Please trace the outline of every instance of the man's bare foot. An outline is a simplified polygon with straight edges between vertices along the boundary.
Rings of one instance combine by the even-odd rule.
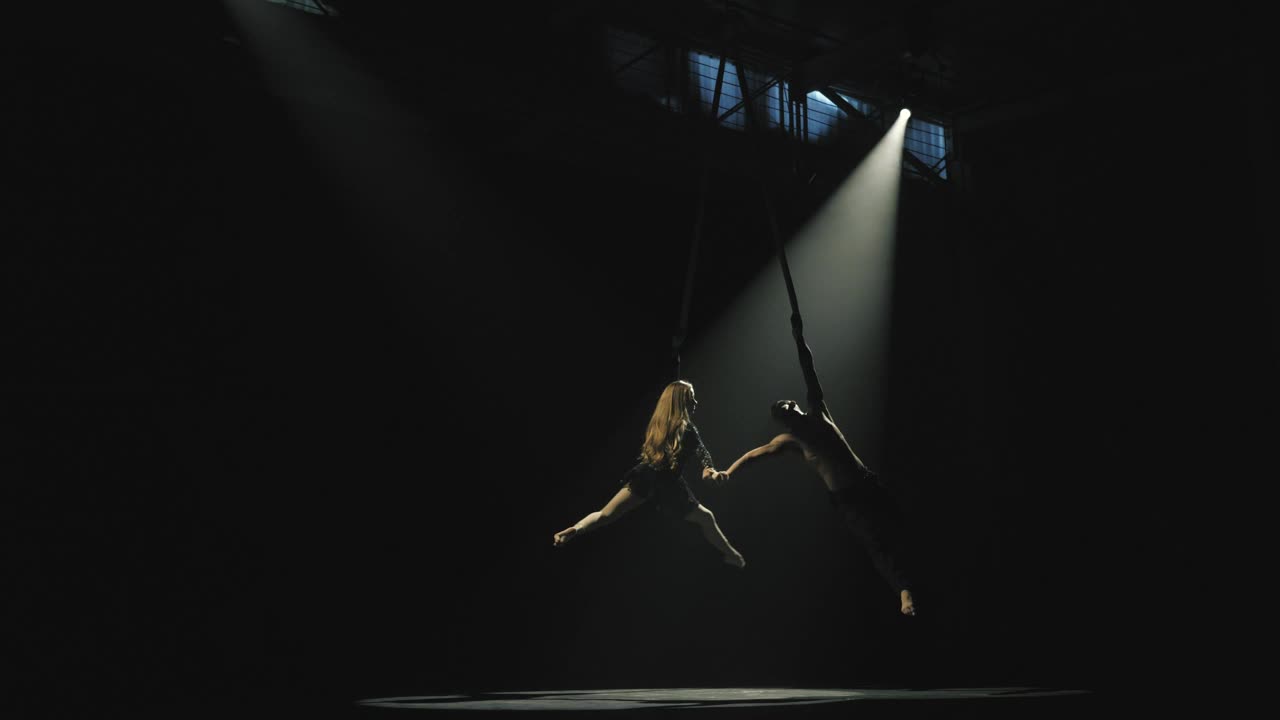
[[[900,592],[901,608],[901,612],[903,615],[914,616],[916,613],[912,595],[910,591],[905,589]]]
[[[739,553],[736,552],[722,556],[725,563],[737,568],[741,569],[745,567],[745,558]]]

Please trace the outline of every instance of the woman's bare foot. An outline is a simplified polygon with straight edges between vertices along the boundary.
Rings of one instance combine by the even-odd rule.
[[[574,538],[578,532],[578,529],[574,526],[572,526],[555,534],[553,540],[553,546],[560,546],[565,544]]]
[[[741,554],[735,551],[731,554],[727,554],[723,556],[723,560],[725,563],[737,568],[741,569],[745,567],[745,559]]]
[[[913,599],[911,592],[905,589],[900,592],[901,608],[901,613],[904,615],[912,616],[916,615]]]

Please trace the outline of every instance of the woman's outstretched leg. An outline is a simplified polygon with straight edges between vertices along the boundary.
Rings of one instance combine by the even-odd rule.
[[[745,566],[745,559],[729,542],[720,529],[712,512],[700,503],[685,516],[685,520],[698,525],[707,541],[721,553],[725,563],[741,568]]]
[[[590,513],[576,524],[557,533],[553,537],[553,545],[560,546],[590,530],[597,529],[609,524],[644,502],[644,498],[632,493],[629,487],[623,487],[615,495],[600,511]]]

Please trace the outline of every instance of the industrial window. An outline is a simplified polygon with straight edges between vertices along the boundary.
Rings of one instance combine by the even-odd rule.
[[[943,179],[947,179],[947,169],[946,162],[948,147],[948,138],[946,128],[941,125],[913,117],[909,119],[904,139],[905,150],[911,153],[928,165]],[[905,166],[910,173],[918,174],[909,164]]]
[[[705,52],[690,51],[685,55],[646,36],[610,27],[607,35],[610,65],[618,86],[630,92],[647,96],[668,109],[678,111],[693,110],[705,115],[714,112],[722,125],[739,130],[746,129],[748,106],[743,100],[743,83],[751,97],[749,109],[758,123],[768,129],[779,129],[812,142],[820,142],[836,135],[845,120],[845,112],[819,91],[808,92],[801,104],[792,103],[790,84],[778,77],[725,59],[718,103],[712,108],[722,58]],[[948,130],[942,125],[912,116],[906,129],[905,149],[934,169],[941,178],[947,178]],[[840,88],[834,88],[840,97],[878,126],[887,127],[880,108]],[[683,108],[682,93],[687,89],[692,108]],[[907,173],[918,174],[911,165],[906,165]]]
[[[689,54],[690,75],[695,87],[701,109],[706,112],[714,112],[717,117],[728,115],[720,121],[723,125],[737,129],[745,129],[746,118],[739,83],[738,66],[731,61],[725,60],[724,71],[717,107],[712,108],[712,102],[715,98],[715,87],[721,59],[715,56],[694,51]],[[732,113],[727,112],[736,107]]]
[[[832,134],[845,114],[841,109],[821,92],[817,91],[807,93],[808,121],[808,132],[807,139],[815,142]],[[873,105],[843,93],[838,93],[839,97],[846,101],[865,116],[874,118],[879,117]]]

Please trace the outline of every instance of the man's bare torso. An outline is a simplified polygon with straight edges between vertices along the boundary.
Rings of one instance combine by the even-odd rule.
[[[840,430],[825,412],[814,411],[807,416],[804,422],[792,428],[791,438],[799,448],[807,463],[816,471],[830,491],[837,491],[866,480],[869,471],[851,448]]]

